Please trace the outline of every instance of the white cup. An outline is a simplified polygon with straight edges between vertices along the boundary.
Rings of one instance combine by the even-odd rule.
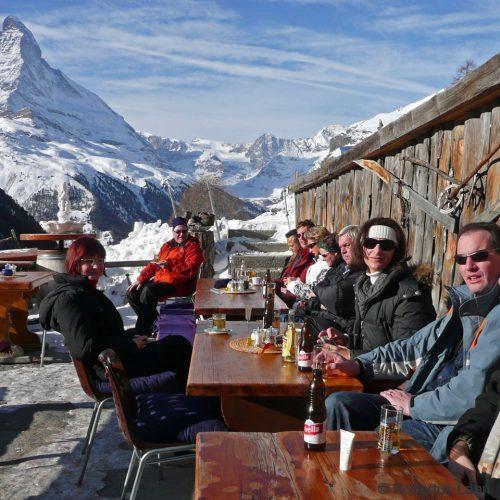
[[[255,276],[251,278],[251,281],[252,285],[261,285],[261,277],[257,276]]]

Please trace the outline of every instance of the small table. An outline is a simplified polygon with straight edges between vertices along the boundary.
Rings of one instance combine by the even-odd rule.
[[[302,432],[262,433],[199,433],[197,437],[195,492],[195,499],[286,498],[307,499],[374,498],[409,499],[435,498],[446,499],[472,499],[477,498],[457,481],[447,469],[434,460],[428,452],[408,435],[402,434],[401,451],[382,464],[377,446],[377,432],[356,431],[350,471],[339,471],[339,431],[328,431],[327,436],[327,449],[323,452],[307,452],[304,448]]]
[[[311,374],[298,371],[297,366],[293,363],[284,363],[280,354],[253,354],[233,350],[229,345],[231,338],[249,336],[247,322],[227,322],[228,326],[232,331],[232,335],[211,335],[202,332],[212,323],[207,321],[198,323],[194,342],[187,386],[187,395],[219,396],[224,417],[230,429],[242,431],[262,431],[275,432],[283,430],[294,430],[303,428],[304,399],[311,380]],[[363,392],[363,384],[355,377],[334,376],[326,379],[327,393],[343,391]],[[256,328],[258,322],[250,323],[250,329]]]
[[[35,233],[33,234],[20,234],[18,239],[25,241],[57,241],[58,246],[58,250],[64,250],[64,241],[70,240],[74,240],[82,236],[86,236],[95,237],[95,234],[71,233],[64,233],[60,234],[54,233]]]
[[[32,294],[42,285],[52,280],[53,272],[47,271],[42,272],[36,271],[22,271],[11,277],[4,277],[0,276],[0,340],[10,341],[15,344],[25,348],[35,348],[39,347],[40,343],[38,336],[28,330],[27,326],[28,306],[28,301]]]
[[[211,315],[215,313],[225,313],[232,317],[236,317],[245,318],[245,312],[248,308],[252,308],[252,316],[255,318],[263,316],[265,303],[262,293],[262,287],[258,286],[255,293],[240,294],[218,293],[211,291],[215,281],[212,279],[204,278],[197,281],[194,307],[196,315]],[[287,305],[276,295],[275,297],[274,308],[283,312],[289,311]]]
[[[35,248],[4,250],[0,250],[0,261],[10,262],[17,261],[36,262],[38,253],[38,250]]]

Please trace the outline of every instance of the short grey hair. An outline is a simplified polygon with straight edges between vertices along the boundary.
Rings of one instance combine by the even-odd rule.
[[[354,241],[359,231],[359,226],[357,225],[348,225],[341,229],[338,234],[338,238],[339,238],[344,235],[350,236],[349,237]]]

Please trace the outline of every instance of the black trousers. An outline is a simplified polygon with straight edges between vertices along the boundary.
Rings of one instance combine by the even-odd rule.
[[[127,299],[132,308],[138,316],[135,329],[137,334],[141,335],[150,335],[157,316],[157,312],[156,308],[159,300],[162,296],[174,294],[176,290],[174,286],[168,283],[152,282],[147,282],[141,286],[139,290],[135,289],[127,293]]]
[[[185,390],[190,363],[192,348],[191,344],[185,337],[177,335],[170,335],[158,341],[150,342],[135,355],[133,359],[129,359],[124,363],[127,374],[130,378],[147,376],[152,375],[166,371],[176,372],[181,387]]]

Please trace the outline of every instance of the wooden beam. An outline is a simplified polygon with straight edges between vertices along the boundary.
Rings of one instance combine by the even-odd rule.
[[[298,192],[303,191],[337,176],[353,168],[353,161],[358,158],[374,159],[401,148],[407,143],[440,124],[465,117],[470,111],[500,99],[500,54],[497,54],[485,63],[468,75],[455,85],[437,94],[427,101],[403,116],[379,130],[338,158],[326,160],[320,168],[295,181],[290,187],[291,191]]]

